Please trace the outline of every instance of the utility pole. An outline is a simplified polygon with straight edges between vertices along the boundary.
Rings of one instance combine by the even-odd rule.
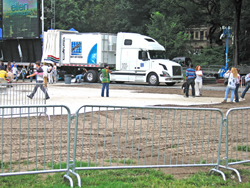
[[[229,25],[228,27],[222,26],[223,32],[220,37],[221,40],[225,35],[227,37],[226,42],[226,63],[225,67],[222,67],[220,71],[220,77],[223,77],[225,73],[226,71],[227,73],[228,67],[228,61],[229,63],[228,54],[229,42],[229,38],[231,35],[231,28]]]
[[[41,18],[42,26],[42,38],[44,35],[44,0],[42,0],[41,3],[42,14],[40,20]]]
[[[54,29],[55,29],[55,0],[51,0],[51,28]]]

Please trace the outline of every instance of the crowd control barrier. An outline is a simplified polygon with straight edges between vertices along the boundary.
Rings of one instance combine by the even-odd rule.
[[[224,120],[221,110],[210,108],[153,107],[111,106],[86,105],[79,108],[75,114],[71,115],[69,108],[61,105],[15,105],[13,106],[0,106],[0,143],[0,176],[9,176],[27,174],[34,174],[64,172],[64,178],[68,179],[71,187],[73,187],[73,181],[70,174],[76,176],[79,188],[82,180],[76,171],[85,170],[124,169],[147,168],[204,167],[211,167],[210,173],[215,172],[220,173],[225,181],[225,175],[219,168],[235,171],[241,183],[240,173],[230,166],[249,162],[249,134],[248,127],[250,107],[229,109]],[[16,113],[4,114],[6,110]],[[44,113],[40,113],[41,108]],[[28,112],[23,115],[23,111]]]
[[[1,121],[0,130],[1,134],[0,135],[0,176],[8,176],[30,174],[55,173],[56,172],[66,172],[64,177],[68,179],[73,188],[73,181],[69,175],[70,173],[69,169],[70,157],[70,110],[65,106],[58,105],[54,106],[50,105],[42,105],[38,106],[0,106],[0,109],[6,109],[11,113],[14,108],[16,112],[20,112],[19,115],[10,113],[7,117],[0,113],[0,123]],[[50,121],[46,115],[42,116],[39,112],[41,108],[50,115]],[[22,113],[23,109],[28,112],[24,117]],[[3,114],[4,110],[1,110]],[[62,115],[66,113],[68,115]]]
[[[238,164],[248,163],[250,162],[250,158],[249,154],[250,150],[250,130],[249,126],[250,116],[249,118],[250,107],[245,107],[241,108],[233,108],[228,111],[226,115],[225,121],[226,131],[226,153],[224,158],[225,166],[223,165],[218,166],[220,167],[235,171],[238,177],[240,182],[241,182],[241,180],[240,173],[235,169],[228,167],[230,166]]]
[[[223,117],[222,112],[218,109],[200,108],[140,107],[114,106],[91,106],[87,105],[80,108],[76,113],[74,144],[72,170],[74,173],[76,170],[111,169],[154,168],[179,167],[201,167],[208,166],[215,167],[210,170],[218,172],[225,178],[224,173],[218,170],[221,149],[220,145],[222,136],[222,127]],[[80,165],[76,167],[76,161],[80,161]],[[87,167],[82,165],[84,161],[87,162]],[[198,120],[194,122],[194,118]]]

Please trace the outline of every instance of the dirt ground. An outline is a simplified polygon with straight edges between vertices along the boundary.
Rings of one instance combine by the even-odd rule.
[[[76,160],[98,166],[147,165],[191,164],[214,163],[216,160],[217,152],[220,115],[218,112],[208,112],[205,110],[196,111],[188,110],[171,110],[151,109],[147,110],[137,109],[96,109],[84,114],[84,108],[81,112],[78,120],[77,145]],[[1,118],[0,151],[0,155],[1,167],[4,172],[48,169],[52,169],[50,162],[60,164],[67,161],[67,144],[68,120],[66,115],[52,115],[50,122],[46,116],[33,117]],[[177,178],[181,178],[199,171],[207,172],[213,167],[187,167],[185,168],[161,168],[164,172],[173,174]],[[224,118],[226,113],[230,108],[241,107],[248,107],[250,104],[250,99],[249,94],[246,94],[246,101],[237,103],[226,103],[206,105],[191,106],[195,108],[216,108],[221,109]],[[138,93],[183,94],[182,89],[133,87]],[[203,97],[224,97],[224,91],[219,91],[203,90]],[[76,118],[71,121],[70,144],[71,152],[73,148],[75,124]],[[231,128],[230,139],[235,141],[230,144],[234,148],[239,135],[234,135],[234,132],[238,132],[238,128]],[[110,90],[115,89],[131,89],[131,87],[124,86],[110,85]],[[101,85],[77,85],[77,87],[94,88],[101,88]],[[247,122],[240,123],[242,132],[247,131]],[[222,143],[222,153],[225,152],[225,134],[223,134]],[[248,145],[248,133],[242,137],[243,142]],[[236,117],[244,117],[248,112],[243,112]],[[232,148],[232,156],[236,154]],[[71,160],[74,154],[70,153]],[[223,86],[218,84],[213,87]],[[128,159],[130,164],[127,163]]]

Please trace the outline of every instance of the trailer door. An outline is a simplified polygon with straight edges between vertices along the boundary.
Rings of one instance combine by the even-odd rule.
[[[63,37],[65,38],[63,38],[62,47],[62,64],[70,64],[71,62],[70,58],[71,50],[71,39]]]

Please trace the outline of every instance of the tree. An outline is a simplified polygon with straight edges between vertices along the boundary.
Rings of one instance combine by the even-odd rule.
[[[165,47],[168,57],[171,59],[178,54],[179,55],[183,55],[185,52],[186,47],[185,44],[186,39],[187,40],[188,36],[184,31],[184,25],[181,24],[180,20],[180,16],[170,17],[166,18],[162,13],[156,12],[151,15],[151,23],[147,25],[147,31],[149,35],[150,36],[157,40],[159,43]]]

